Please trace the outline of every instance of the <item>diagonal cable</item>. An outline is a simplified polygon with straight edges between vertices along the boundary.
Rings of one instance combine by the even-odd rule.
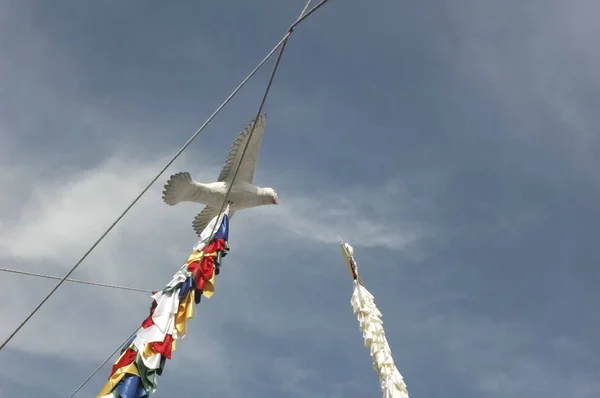
[[[320,3],[308,12],[300,17],[289,29],[285,36],[279,42],[255,68],[238,86],[230,95],[213,113],[205,122],[188,140],[167,163],[160,171],[141,192],[99,238],[95,242],[88,250],[59,282],[40,302],[0,346],[0,351],[4,348],[46,302],[71,275],[87,257],[99,244],[105,237],[128,212],[160,177],[166,170],[197,137],[212,120],[230,101],[247,82],[274,53],[280,46],[284,48],[287,40],[293,31],[295,27],[329,0],[322,0]],[[221,209],[222,213],[226,202],[225,202]],[[261,111],[265,101],[260,106]],[[248,145],[246,146],[243,153],[245,153]],[[282,56],[280,51],[279,58]]]
[[[323,0],[318,4],[307,12],[306,12],[312,0],[308,0],[308,1],[302,12],[296,22],[290,27],[285,35],[275,48],[271,51],[270,55],[281,45],[280,51],[266,89],[259,107],[250,133],[241,157],[242,160],[247,150],[248,146],[256,125],[256,121],[261,113],[265,103],[279,65],[281,58],[289,37],[297,25],[303,21],[323,5],[329,1],[327,0]],[[136,332],[133,332],[129,338],[107,357],[100,366],[99,366],[73,391],[69,397],[71,398],[77,394],[85,385],[119,350]],[[237,166],[231,183],[224,198],[223,203],[217,217],[217,221],[220,218],[227,204],[227,198],[231,190],[233,183],[241,165],[240,161]],[[216,222],[209,236],[209,241],[213,237],[216,230],[216,226],[220,224]]]
[[[103,366],[121,349],[121,347],[125,345],[137,332],[138,328],[121,344],[94,370],[74,391],[70,394],[68,398],[71,398],[85,386],[98,371],[100,371]]]
[[[101,283],[75,279],[65,279],[66,282],[76,283],[116,289],[148,293],[152,293],[151,290],[135,288],[131,287]],[[0,272],[12,273],[27,276],[31,276],[41,278],[57,280],[61,280],[61,277],[54,276],[38,273],[23,271],[16,270],[5,268],[0,268]]]
[[[224,210],[227,203],[227,199],[231,191],[245,155],[250,143],[256,127],[256,123],[260,115],[265,104],[280,63],[281,59],[286,47],[289,38],[297,25],[303,21],[328,1],[329,0],[323,0],[309,11],[307,13],[306,11],[311,3],[311,0],[308,1],[295,23],[291,25],[283,39],[281,47],[268,83],[264,93],[247,140],[241,155],[240,160],[237,165],[230,183],[227,190],[218,215],[219,218]],[[209,236],[211,240],[217,228],[218,222],[213,227],[211,234]]]

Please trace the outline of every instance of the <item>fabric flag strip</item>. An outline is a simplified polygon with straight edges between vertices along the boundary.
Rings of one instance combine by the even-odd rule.
[[[219,274],[221,259],[228,253],[229,207],[220,217],[214,217],[203,231],[189,258],[163,290],[152,295],[153,301],[150,309],[150,313],[136,333],[125,345],[121,355],[113,366],[107,382],[96,398],[146,398],[157,389],[157,377],[162,374],[167,359],[171,359],[177,340],[185,337],[187,320],[194,316],[194,305],[199,303],[202,295],[209,298],[214,294],[215,276]],[[213,237],[210,236],[215,225],[219,225]]]
[[[358,267],[354,257],[353,248],[347,243],[341,242],[342,254],[348,266],[353,278],[354,288],[351,300],[352,308],[358,319],[361,331],[363,335],[365,347],[370,348],[370,353],[373,359],[373,366],[379,375],[380,385],[384,398],[407,398],[409,397],[406,385],[402,376],[397,369],[393,360],[391,350],[388,344],[383,327],[382,315],[374,303],[374,297],[363,285],[358,272]]]

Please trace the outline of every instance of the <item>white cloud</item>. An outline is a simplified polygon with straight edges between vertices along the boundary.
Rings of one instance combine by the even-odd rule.
[[[63,260],[66,253],[81,251],[95,241],[154,175],[158,167],[166,161],[166,157],[143,160],[125,155],[120,155],[109,159],[95,168],[88,170],[75,170],[68,174],[58,176],[51,180],[37,180],[33,170],[3,168],[2,184],[21,191],[29,190],[29,196],[20,198],[18,209],[13,207],[14,203],[0,203],[2,213],[19,217],[13,224],[0,228],[0,237],[5,250],[4,254],[29,260],[35,258]],[[320,200],[300,194],[299,189],[289,192],[280,206],[252,210],[257,214],[248,215],[245,219],[251,218],[253,223],[276,224],[284,230],[307,240],[331,244],[338,242],[338,235],[342,233],[356,245],[370,247],[384,246],[393,249],[402,249],[419,239],[421,231],[408,228],[399,229],[396,218],[384,220],[379,219],[394,208],[377,196],[381,192],[381,188],[352,187],[350,192],[318,192]],[[160,199],[160,193],[168,172],[150,190],[110,234],[120,236],[132,225],[145,232],[167,225],[175,225],[185,213],[190,220],[194,214],[189,208],[198,205],[186,204],[172,208],[166,207]],[[370,207],[367,211],[375,212],[374,218],[363,217],[358,210],[365,205]],[[210,179],[209,172],[193,173],[195,178],[206,181]],[[216,167],[207,166],[204,170],[217,171]],[[288,186],[278,189],[287,193]],[[163,224],[168,220],[175,220],[167,224]]]
[[[78,170],[46,180],[37,179],[35,169],[3,167],[2,182],[23,193],[17,207],[14,202],[0,202],[0,213],[12,215],[13,221],[0,226],[0,256],[5,264],[16,268],[58,275],[64,274],[111,223],[154,174],[159,165],[164,163],[165,157],[146,158],[119,153],[92,169]],[[193,233],[189,224],[199,207],[192,204],[168,207],[162,203],[160,192],[167,176],[164,176],[122,220],[73,275],[77,278],[156,289],[166,282],[186,255],[194,241]],[[356,210],[371,200],[359,186],[350,194],[324,192],[320,201],[283,188],[278,190],[286,192],[280,206],[241,212],[233,219],[233,233],[242,248],[234,247],[233,251],[244,250],[250,257],[253,251],[260,251],[260,241],[278,239],[294,246],[317,243],[336,246],[339,233],[359,245],[370,247],[384,246],[394,249],[402,249],[418,241],[418,231],[399,232],[392,220],[362,217]],[[87,318],[88,310],[82,307],[76,311],[64,310],[75,302],[101,315],[108,324],[118,311],[123,312],[122,301],[127,300],[137,315],[136,320],[119,328],[124,330],[144,318],[148,299],[144,295],[62,285],[64,289],[36,315],[34,324],[48,323],[48,333],[63,335],[50,346],[43,336],[22,332],[34,340],[17,339],[19,349],[49,354],[74,355],[82,352],[96,357],[106,352],[106,345],[114,343],[113,333],[106,335],[92,323],[80,322]],[[24,279],[13,275],[0,283],[7,296],[22,290],[15,282],[30,283],[41,289],[5,311],[0,335],[5,336],[54,282]],[[194,177],[205,181],[219,169],[208,164],[203,173],[194,173]],[[93,293],[93,302],[76,297],[84,292]],[[86,341],[93,336],[99,343],[91,348]],[[252,235],[255,230],[266,231],[261,237]],[[77,336],[89,336],[85,340]]]

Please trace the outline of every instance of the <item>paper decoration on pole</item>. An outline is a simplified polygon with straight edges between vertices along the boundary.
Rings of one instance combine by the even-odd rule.
[[[340,238],[342,254],[353,278],[354,289],[351,300],[353,311],[356,314],[364,340],[365,347],[370,348],[370,353],[373,359],[373,365],[379,376],[380,381],[380,385],[384,398],[407,398],[409,397],[406,385],[402,376],[397,369],[394,363],[391,351],[387,341],[383,327],[382,315],[374,303],[374,297],[363,285],[358,272],[358,266],[354,258],[354,252],[352,246],[343,242]]]
[[[136,333],[125,345],[121,355],[112,368],[108,381],[101,390],[96,398],[146,398],[157,389],[157,377],[162,374],[167,359],[171,359],[172,354],[175,350],[177,341],[186,336],[186,321],[194,316],[194,305],[199,303],[202,295],[209,298],[214,294],[215,276],[219,274],[221,259],[228,253],[229,205],[221,217],[215,216],[204,229],[189,258],[163,290],[152,295],[153,302],[150,308],[150,313]],[[214,236],[210,236],[217,223]]]

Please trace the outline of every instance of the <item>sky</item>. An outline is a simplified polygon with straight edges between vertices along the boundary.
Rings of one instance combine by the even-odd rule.
[[[280,205],[240,211],[232,218],[229,255],[225,258],[214,296],[199,303],[185,339],[167,364],[155,396],[363,398],[380,395],[378,380],[349,303],[353,284],[339,252],[338,234],[353,245],[364,282],[382,311],[389,344],[412,397],[511,398],[591,398],[600,396],[599,287],[600,233],[600,137],[593,126],[600,122],[600,30],[597,1],[523,0],[381,1],[333,0],[302,24],[291,37],[265,108],[268,117],[255,183],[277,189]],[[2,267],[63,276],[180,147],[283,35],[304,6],[304,1],[149,1],[0,0],[0,263]],[[202,207],[188,203],[169,208],[161,200],[162,187],[172,173],[188,170],[197,181],[214,181],[237,134],[255,115],[272,66],[272,60],[233,100],[78,268],[73,278],[156,290],[162,288],[187,258],[196,240],[190,222]],[[0,354],[0,398],[67,397],[148,315],[150,295],[67,283],[63,285]],[[4,273],[0,275],[0,341],[5,339],[57,282]],[[76,396],[95,396],[107,378],[113,359]]]

